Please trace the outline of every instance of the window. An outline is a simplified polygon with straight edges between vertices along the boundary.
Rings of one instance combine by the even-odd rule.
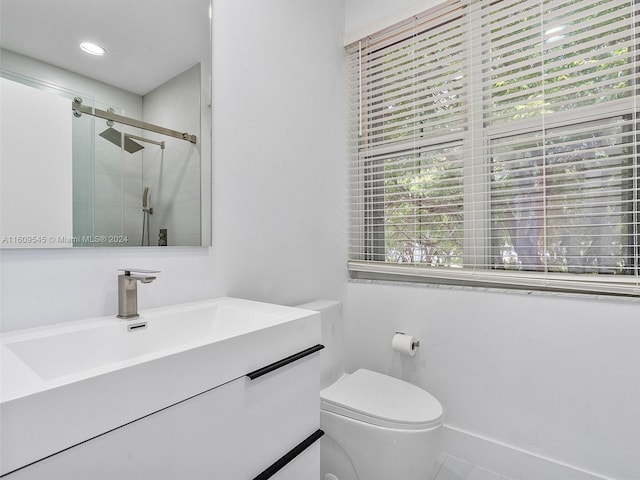
[[[640,4],[635,0],[586,0],[460,1],[449,2],[348,46],[349,70],[351,159],[350,164],[351,202],[349,268],[353,277],[377,278],[634,295],[640,295],[640,238],[638,86]]]

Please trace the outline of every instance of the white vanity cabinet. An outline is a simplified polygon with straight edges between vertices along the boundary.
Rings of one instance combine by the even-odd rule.
[[[142,311],[135,324],[110,316],[0,334],[0,477],[7,480],[30,479],[55,480],[160,480],[265,480],[270,479],[315,480],[319,479],[319,382],[320,328],[318,312],[234,298],[222,298]]]
[[[319,346],[312,346],[284,362],[275,362],[266,372],[258,370],[254,377],[242,376],[114,429],[5,476],[6,480],[38,479],[45,480],[132,480],[136,479],[171,480],[252,480],[319,480],[319,475],[319,414]]]

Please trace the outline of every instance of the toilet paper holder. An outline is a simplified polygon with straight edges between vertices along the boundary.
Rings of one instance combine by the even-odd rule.
[[[411,348],[414,349],[419,347],[420,345],[420,341],[418,340],[411,342]],[[406,335],[406,333],[405,332],[397,331],[396,330],[395,334]]]

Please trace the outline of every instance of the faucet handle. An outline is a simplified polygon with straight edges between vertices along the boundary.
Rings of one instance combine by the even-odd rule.
[[[128,268],[122,268],[117,270],[125,272],[124,275],[129,276],[133,273],[136,274],[148,274],[161,273],[161,271],[157,270],[142,269]]]

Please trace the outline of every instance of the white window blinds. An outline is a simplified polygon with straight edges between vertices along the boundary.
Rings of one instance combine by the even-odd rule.
[[[354,277],[384,277],[449,283],[495,285],[634,295],[640,294],[639,249],[638,80],[638,4],[634,1],[610,0],[501,1],[452,1],[349,46],[350,137],[351,143],[350,168],[351,202],[349,267]]]

